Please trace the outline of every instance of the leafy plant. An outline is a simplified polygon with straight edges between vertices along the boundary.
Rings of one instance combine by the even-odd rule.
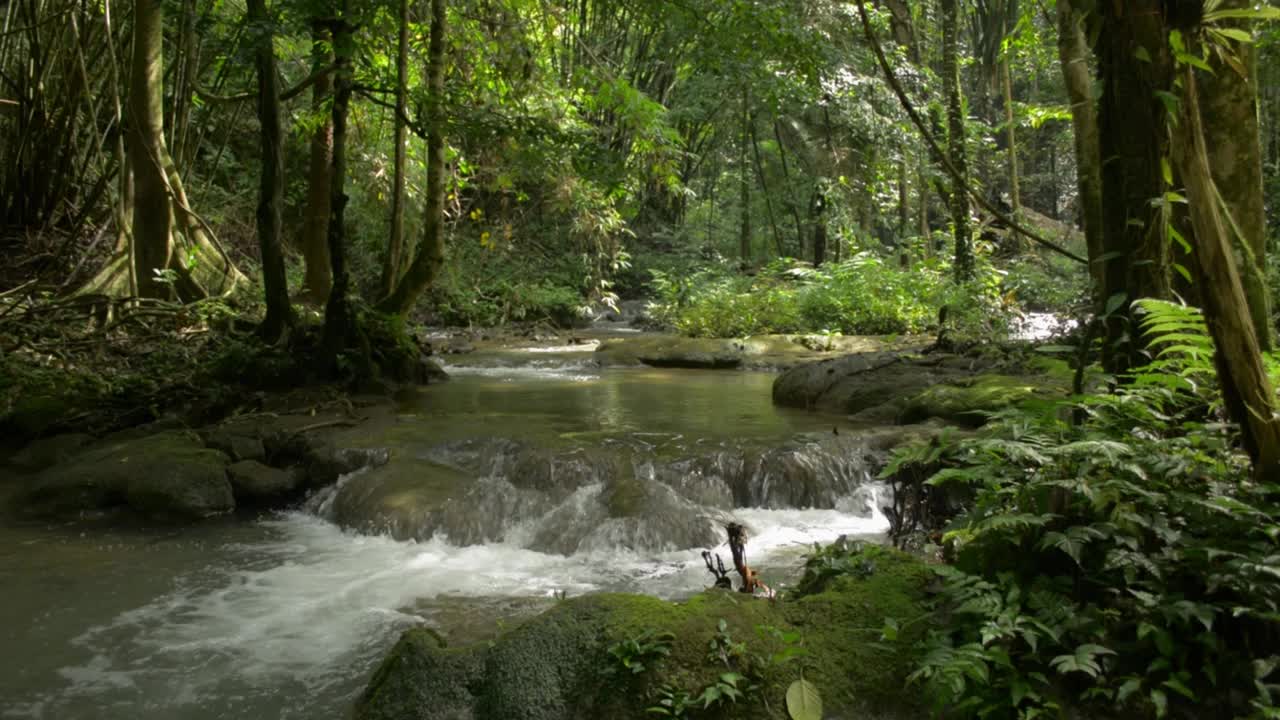
[[[649,629],[634,637],[622,640],[609,646],[608,651],[609,655],[614,658],[615,664],[610,670],[623,674],[638,675],[652,669],[657,663],[670,654],[674,634],[669,633],[657,633]]]
[[[937,570],[942,583],[936,607],[941,627],[928,635],[913,679],[957,716],[1032,718],[1057,714],[1067,705],[1130,717],[1166,717],[1179,705],[1221,708],[1221,716],[1274,717],[1273,649],[1280,637],[1280,520],[1274,487],[1249,482],[1244,455],[1234,448],[1226,428],[1203,415],[1204,396],[1151,376],[1193,377],[1206,363],[1203,325],[1184,307],[1147,303],[1143,326],[1161,353],[1115,394],[1080,397],[1063,407],[1005,412],[976,437],[946,447],[928,486],[965,490],[968,506],[944,535],[955,565]],[[1081,425],[1068,423],[1073,408],[1084,411]]]

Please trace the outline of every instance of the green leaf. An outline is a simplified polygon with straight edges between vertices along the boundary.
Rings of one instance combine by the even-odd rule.
[[[786,692],[786,706],[791,720],[821,720],[823,716],[823,709],[821,697],[817,687],[807,680],[801,679],[792,683]]]

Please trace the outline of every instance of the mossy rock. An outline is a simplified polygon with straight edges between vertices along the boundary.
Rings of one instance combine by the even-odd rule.
[[[967,427],[976,427],[985,424],[990,413],[1038,401],[1050,401],[1066,397],[1069,387],[1051,372],[1038,376],[991,374],[981,375],[962,382],[935,385],[924,390],[907,401],[897,419],[902,424],[917,423],[932,418]]]
[[[646,365],[654,367],[702,369],[727,369],[741,367],[745,357],[745,346],[741,341],[726,339],[692,338],[673,336],[658,336],[611,340],[601,343],[596,350],[597,359],[606,365]]]
[[[767,657],[786,647],[771,630],[800,633],[805,650],[805,677],[818,686],[829,714],[837,717],[867,711],[911,711],[918,700],[903,690],[922,623],[925,588],[930,572],[920,561],[884,549],[867,578],[842,577],[832,580],[822,591],[793,600],[769,601],[713,589],[680,604],[640,595],[596,594],[568,600],[488,643],[455,648],[445,647],[439,635],[425,628],[406,632],[373,676],[357,704],[356,720],[460,720],[466,718],[502,718],[506,720],[554,720],[649,717],[646,708],[656,704],[655,688],[666,685],[696,695],[728,668],[708,653],[721,621],[734,643],[745,643],[748,657]],[[789,684],[798,677],[799,667],[742,659],[761,675],[760,691],[716,714],[725,717],[760,717],[766,702],[777,714]],[[607,650],[613,643],[645,634],[670,634],[669,654],[638,675],[623,670]],[[886,617],[895,619],[904,630],[894,641],[879,640]]]
[[[141,438],[124,437],[100,442],[62,463],[53,466],[33,478],[18,499],[22,511],[40,516],[75,517],[87,512],[126,507],[152,519],[171,521],[186,521],[228,512],[234,508],[233,492],[226,474],[228,459],[222,452],[205,448],[200,438],[193,433],[171,431]]]
[[[79,409],[77,402],[71,398],[58,395],[44,394],[34,394],[18,397],[7,413],[0,417],[0,433],[6,443],[21,445],[30,439],[37,438],[57,426]]]

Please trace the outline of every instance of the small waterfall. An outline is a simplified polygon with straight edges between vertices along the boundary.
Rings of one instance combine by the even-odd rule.
[[[612,550],[664,552],[719,545],[725,522],[748,519],[752,510],[830,510],[870,520],[877,512],[872,470],[883,459],[855,435],[808,435],[771,448],[731,443],[685,442],[680,436],[641,435],[562,449],[537,448],[508,438],[472,439],[433,446],[417,455],[343,477],[337,485],[311,498],[306,511],[363,534],[383,534],[402,540],[443,539],[456,546],[501,542],[536,551],[563,555]]]

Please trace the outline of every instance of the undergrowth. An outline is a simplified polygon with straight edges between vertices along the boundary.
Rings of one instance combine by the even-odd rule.
[[[1156,359],[1110,394],[1084,395],[1054,406],[1002,412],[975,437],[951,444],[917,443],[901,448],[885,472],[923,501],[907,506],[918,511],[963,505],[963,512],[949,522],[922,522],[923,527],[945,525],[939,538],[951,563],[941,568],[934,629],[927,635],[913,681],[926,688],[948,717],[1030,718],[1063,716],[1069,707],[1079,717],[1183,717],[1280,718],[1280,528],[1279,487],[1251,481],[1245,457],[1219,418],[1213,386],[1212,345],[1197,311],[1168,303],[1144,301],[1144,328],[1156,349]]]

